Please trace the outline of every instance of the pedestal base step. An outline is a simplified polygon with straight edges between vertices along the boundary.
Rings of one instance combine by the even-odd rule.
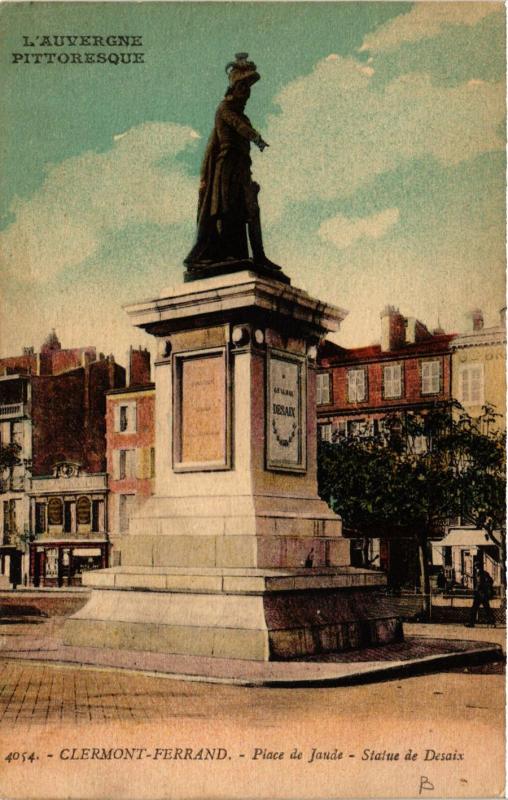
[[[83,584],[90,587],[105,589],[143,589],[159,591],[206,593],[256,593],[268,591],[289,591],[311,589],[382,587],[386,585],[386,577],[383,573],[352,567],[322,567],[295,569],[217,568],[159,567],[117,567],[86,573],[83,577]]]
[[[94,590],[88,603],[66,622],[64,628],[64,642],[69,645],[114,648],[176,654],[264,661],[300,657],[347,650],[399,641],[403,638],[401,621],[396,617],[384,615],[376,610],[376,597],[367,590],[334,588],[297,591],[268,591],[242,594],[177,592]]]

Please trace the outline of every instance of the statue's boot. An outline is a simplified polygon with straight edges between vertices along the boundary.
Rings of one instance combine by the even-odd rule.
[[[281,271],[282,268],[268,259],[264,251],[261,228],[260,217],[261,216],[257,215],[248,222],[248,229],[249,239],[252,250],[254,264],[259,267],[269,270],[277,271]]]

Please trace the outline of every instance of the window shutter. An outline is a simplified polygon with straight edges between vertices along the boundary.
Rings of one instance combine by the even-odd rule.
[[[118,404],[114,404],[113,408],[114,422],[114,431],[119,433],[120,429],[120,405]]]
[[[480,365],[471,368],[471,377],[470,386],[471,402],[476,404],[480,404],[482,399],[481,395],[482,381],[482,370]]]
[[[423,362],[422,367],[422,393],[429,393],[431,388],[430,386],[431,382],[430,377],[430,362]]]
[[[150,477],[150,448],[140,448],[136,450],[137,474],[137,479],[146,479]]]
[[[365,378],[365,372],[363,369],[357,371],[357,400],[360,402],[364,400],[366,395]]]
[[[394,386],[395,394],[398,398],[402,393],[401,378],[401,366],[399,365],[394,367]]]
[[[348,398],[349,402],[355,402],[355,386],[354,375],[353,371],[348,371]]]
[[[112,458],[113,462],[112,466],[113,472],[113,478],[117,480],[120,478],[120,454],[119,450],[114,450],[112,454]]]
[[[461,395],[462,401],[467,402],[469,401],[469,372],[467,368],[464,368],[461,373]]]
[[[129,405],[128,410],[128,430],[131,432],[137,432],[137,404],[138,403],[134,402]]]

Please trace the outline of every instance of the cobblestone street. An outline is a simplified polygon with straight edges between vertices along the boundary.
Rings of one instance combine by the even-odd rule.
[[[76,725],[117,722],[149,722],[171,718],[188,719],[220,719],[255,725],[280,724],[279,710],[284,709],[284,717],[297,719],[309,714],[328,719],[342,712],[345,697],[349,711],[359,717],[382,712],[383,706],[389,702],[392,713],[405,717],[408,702],[420,714],[431,717],[435,712],[456,720],[473,713],[490,720],[503,717],[503,665],[499,662],[418,677],[386,681],[369,685],[321,689],[301,689],[249,688],[184,681],[127,670],[53,664],[0,659],[0,726],[38,726],[60,722]],[[2,639],[11,649],[16,641],[25,642],[30,634],[35,642],[45,631],[57,636],[61,621],[53,618],[39,625],[3,625]],[[406,625],[406,633],[432,637],[447,635],[451,639],[465,636],[462,626]],[[467,633],[472,638],[499,644],[504,642],[505,629],[478,628]]]
[[[2,626],[0,642],[11,650],[11,658],[0,657],[0,778],[3,796],[25,798],[127,798],[131,799],[219,797],[242,800],[256,787],[256,796],[270,798],[276,782],[280,797],[320,798],[340,784],[340,796],[354,796],[362,786],[362,796],[381,796],[384,785],[391,796],[409,797],[417,793],[422,774],[436,787],[436,796],[482,796],[483,787],[491,787],[488,796],[494,796],[500,787],[504,723],[504,666],[499,662],[352,686],[312,688],[272,688],[196,682],[129,670],[31,661],[15,657],[12,646],[22,648],[48,632],[57,633],[61,621],[54,618],[40,624]],[[442,763],[400,764],[396,772],[392,764],[365,762],[365,752],[406,751],[409,746],[423,758],[427,748],[463,754],[464,765],[450,770]],[[155,760],[156,747],[167,753],[202,747],[221,748],[226,760],[201,763],[182,760]],[[408,635],[464,637],[463,627],[407,625]],[[471,632],[471,638],[500,644],[505,630],[479,628]],[[311,756],[317,750],[333,754],[345,749],[343,760],[317,761]],[[135,748],[146,749],[144,761],[124,759]],[[297,745],[303,754],[303,762],[289,761],[289,752]],[[285,750],[284,769],[269,754]],[[99,760],[103,751],[121,760]]]

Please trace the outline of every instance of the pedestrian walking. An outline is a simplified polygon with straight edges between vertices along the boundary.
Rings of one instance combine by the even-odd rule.
[[[481,564],[474,565],[473,578],[474,598],[469,621],[465,627],[474,627],[476,623],[480,607],[483,605],[486,613],[488,624],[495,626],[495,619],[489,601],[492,595],[493,580],[490,575],[486,572]]]

